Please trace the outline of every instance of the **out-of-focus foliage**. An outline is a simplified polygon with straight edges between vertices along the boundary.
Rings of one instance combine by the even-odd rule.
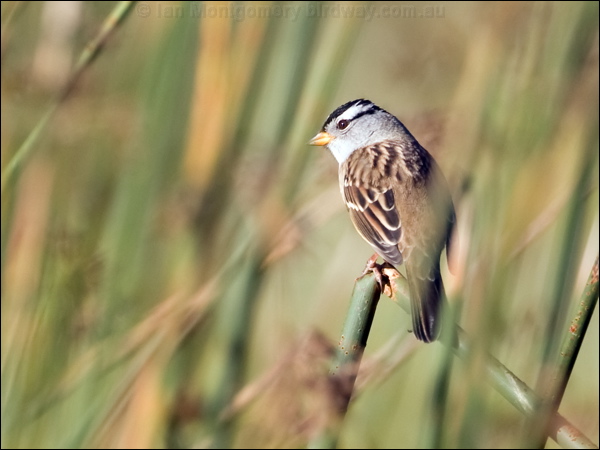
[[[336,163],[329,153],[305,145],[335,106],[365,96],[399,117],[439,162],[451,185],[458,215],[454,274],[443,268],[446,287],[460,322],[476,343],[471,360],[453,364],[443,430],[434,430],[431,420],[433,386],[443,365],[441,345],[418,345],[408,331],[411,319],[389,300],[380,302],[358,382],[360,390],[349,411],[339,445],[350,448],[410,448],[427,445],[436,432],[447,447],[519,448],[529,437],[521,416],[486,384],[480,356],[489,351],[532,387],[547,362],[552,361],[598,250],[598,4],[594,2],[477,3],[233,2],[139,2],[113,35],[2,190],[2,447],[298,447],[321,429],[327,409],[327,361],[338,338],[354,279],[360,275],[371,250],[354,231],[339,197]],[[2,168],[6,167],[69,78],[74,62],[114,6],[100,2],[2,2]],[[596,312],[559,412],[598,443],[598,320]]]

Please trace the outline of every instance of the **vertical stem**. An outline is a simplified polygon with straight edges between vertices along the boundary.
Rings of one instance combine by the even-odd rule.
[[[327,421],[320,434],[309,442],[308,448],[315,449],[325,449],[336,448],[345,414],[348,408],[361,360],[365,349],[379,298],[381,293],[379,285],[374,276],[371,272],[358,279],[355,284],[341,336],[334,359],[330,368],[330,379],[332,398],[330,413],[326,415]]]
[[[567,384],[571,374],[594,310],[598,300],[599,292],[599,260],[597,256],[589,276],[576,313],[572,320],[561,347],[559,363],[554,378],[555,383],[559,387],[553,395],[552,400],[558,404],[561,402]]]
[[[219,420],[220,415],[226,408],[241,385],[246,371],[248,350],[251,332],[252,320],[258,296],[264,277],[262,270],[262,260],[260,253],[254,257],[245,270],[241,297],[231,299],[236,302],[236,307],[231,309],[235,312],[229,318],[231,323],[226,332],[227,343],[225,364],[223,370],[223,375],[215,396],[210,407],[210,418],[215,421],[214,439],[211,448],[230,448],[233,440],[233,432],[234,418],[226,418]]]

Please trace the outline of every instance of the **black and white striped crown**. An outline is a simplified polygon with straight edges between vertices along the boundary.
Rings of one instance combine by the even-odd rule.
[[[323,130],[333,121],[342,116],[344,116],[343,118],[350,121],[354,120],[361,116],[375,113],[383,110],[370,101],[365,99],[358,99],[351,101],[344,104],[339,107],[330,114],[323,126]]]

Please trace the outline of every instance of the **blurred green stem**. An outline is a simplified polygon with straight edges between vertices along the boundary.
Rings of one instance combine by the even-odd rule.
[[[211,448],[231,448],[233,418],[228,417],[222,418],[221,413],[226,410],[226,406],[230,403],[236,391],[240,388],[245,373],[249,341],[247,337],[251,335],[252,317],[264,276],[262,272],[262,259],[257,255],[253,255],[253,259],[249,262],[249,266],[243,271],[244,277],[242,290],[244,294],[238,298],[232,298],[238,305],[231,310],[236,311],[229,317],[230,325],[227,331],[227,342],[226,359],[223,371],[223,375],[215,396],[210,407],[210,419],[215,420],[214,439]]]
[[[536,412],[541,402],[540,397],[521,380],[498,360],[489,354],[486,363],[486,370],[490,384],[519,411],[528,417],[532,417]],[[564,448],[598,448],[594,443],[559,414],[555,412],[548,431],[548,435]],[[456,324],[458,341],[454,349],[455,354],[462,359],[466,359],[471,351],[471,344],[465,332]],[[593,280],[593,274],[595,269],[595,298],[598,298],[598,267],[596,263],[589,280]],[[410,305],[407,297],[403,297],[399,305],[410,314]],[[406,279],[400,278],[395,280],[396,284],[406,284]],[[593,290],[588,283],[585,292],[594,295]],[[398,291],[404,291],[406,287],[398,287]],[[581,336],[585,331],[585,327],[581,326]],[[592,308],[585,312],[591,316]]]
[[[319,74],[315,78],[318,82],[308,83],[304,96],[317,98],[319,102],[315,102],[318,106],[313,113],[315,117],[324,117],[336,93],[339,86],[339,81],[347,67],[347,62],[357,39],[360,34],[360,29],[364,22],[359,20],[348,20],[343,22],[333,30],[337,31],[327,38],[328,45],[323,45],[317,55],[318,59],[313,70]],[[311,160],[311,152],[296,150],[295,154],[289,161],[285,171],[287,181],[284,186],[284,198],[286,202],[291,203],[296,200],[302,181]],[[302,130],[303,137],[315,130]],[[294,140],[290,140],[290,145],[295,147]],[[288,136],[281,133],[282,138]]]
[[[88,68],[99,53],[105,43],[118,26],[127,16],[135,2],[131,1],[120,1],[113,9],[109,15],[104,21],[99,32],[85,47],[76,63],[74,71],[66,84],[51,103],[51,105],[35,127],[29,134],[23,143],[11,158],[2,172],[1,179],[1,185],[2,191],[14,172],[26,158],[32,150],[35,143],[58,108],[70,94],[81,77],[82,73]]]
[[[231,169],[242,156],[248,142],[252,118],[256,113],[261,93],[266,80],[264,76],[264,69],[270,61],[282,21],[271,19],[267,22],[263,39],[258,52],[247,90],[248,95],[242,103],[240,112],[232,120],[235,124],[231,140],[227,143],[219,154],[211,179],[199,202],[200,206],[195,220],[198,231],[198,236],[206,240],[206,260],[212,265],[213,255],[219,251],[214,245],[215,231],[222,222],[225,209],[221,206],[231,201],[233,182],[235,171]]]
[[[554,279],[555,287],[552,291],[549,304],[550,312],[548,316],[550,318],[544,341],[542,365],[535,390],[542,396],[542,401],[536,412],[527,425],[526,437],[532,448],[544,448],[548,436],[550,423],[560,404],[571,371],[565,367],[565,358],[559,351],[564,333],[569,303],[567,299],[572,299],[574,282],[578,265],[578,256],[583,245],[583,227],[585,211],[585,193],[593,179],[594,168],[597,157],[596,136],[593,132],[589,140],[588,150],[580,160],[577,181],[565,212],[566,221],[560,246],[560,253]],[[574,364],[574,359],[567,361],[566,365]],[[570,331],[566,331],[569,340]]]

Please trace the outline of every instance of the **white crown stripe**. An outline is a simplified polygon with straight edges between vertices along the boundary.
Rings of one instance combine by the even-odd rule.
[[[350,121],[359,116],[372,109],[374,105],[372,104],[358,104],[350,107],[339,116],[340,120],[344,119]]]

